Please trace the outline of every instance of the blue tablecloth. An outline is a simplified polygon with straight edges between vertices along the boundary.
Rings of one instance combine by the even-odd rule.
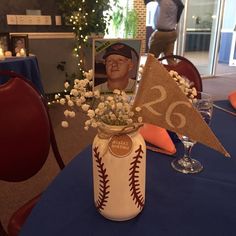
[[[195,158],[201,161],[205,169],[200,174],[187,175],[176,172],[171,166],[172,157],[149,151],[147,153],[146,202],[143,211],[135,218],[131,220],[123,222],[115,222],[106,219],[97,212],[94,206],[93,197],[91,147],[86,148],[83,152],[76,156],[60,174],[55,179],[46,190],[40,201],[33,210],[22,230],[20,236],[60,236],[77,235],[86,236],[90,235],[113,236],[127,235],[132,236],[157,236],[197,236],[201,235],[206,236],[236,236],[236,230],[236,150],[235,146],[236,134],[236,117],[230,115],[219,110],[215,109],[213,119],[211,124],[214,131],[225,147],[231,154],[232,158],[226,158],[219,153],[200,144],[196,144],[192,153]],[[181,143],[177,144],[178,151],[177,155],[181,155],[183,150]],[[218,103],[230,109],[229,101],[223,101]]]
[[[28,57],[15,57],[7,58],[3,61],[0,61],[0,70],[5,70],[14,71],[14,72],[22,75],[33,83],[41,94],[44,94],[44,91],[43,86],[41,81],[40,72],[37,59],[35,56],[30,56]],[[4,83],[9,78],[5,78],[1,77],[0,80],[0,84]]]

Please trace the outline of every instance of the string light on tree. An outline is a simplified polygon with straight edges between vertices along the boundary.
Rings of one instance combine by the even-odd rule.
[[[84,65],[85,61],[84,62],[85,54],[85,48],[90,46],[89,36],[92,34],[100,34],[100,33],[104,34],[107,30],[107,23],[110,18],[110,14],[104,14],[104,12],[107,12],[112,9],[110,0],[97,0],[93,1],[79,0],[58,0],[60,9],[65,17],[65,20],[72,25],[72,28],[76,38],[76,44],[73,52],[78,60],[79,61],[78,66],[81,71],[85,71]]]

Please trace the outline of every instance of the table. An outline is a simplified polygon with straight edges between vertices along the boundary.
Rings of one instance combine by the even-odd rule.
[[[232,158],[226,158],[219,153],[201,144],[196,144],[192,153],[195,158],[201,161],[205,169],[200,174],[187,175],[179,173],[172,169],[171,164],[173,157],[149,151],[147,153],[146,203],[142,212],[135,218],[131,220],[122,222],[115,222],[106,219],[97,212],[94,206],[93,201],[92,169],[91,150],[90,146],[75,157],[47,188],[39,202],[33,210],[22,230],[20,236],[59,236],[78,235],[85,236],[89,235],[116,236],[120,235],[139,236],[153,235],[166,236],[197,236],[202,235],[213,236],[232,236],[236,234],[236,230],[235,226],[236,220],[236,151],[235,147],[236,131],[236,117],[214,108],[214,114],[212,122],[212,127],[215,133],[225,147],[231,154]],[[232,109],[228,101],[221,101],[216,104],[223,106],[228,109]],[[182,151],[182,145],[178,142],[177,147],[178,151],[177,155],[181,155]]]
[[[41,81],[40,72],[37,59],[35,56],[30,56],[28,57],[16,57],[6,58],[5,60],[1,61],[0,62],[0,70],[9,70],[22,75],[27,79],[33,82],[33,83],[42,95],[44,92],[43,86]],[[0,84],[4,83],[7,79],[5,78],[0,78]]]

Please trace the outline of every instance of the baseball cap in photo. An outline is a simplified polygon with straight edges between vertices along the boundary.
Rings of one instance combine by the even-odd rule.
[[[116,43],[114,44],[113,44],[106,48],[105,55],[104,53],[103,59],[106,59],[109,55],[113,55],[114,54],[124,56],[124,57],[132,59],[132,53],[133,49],[129,46],[123,43]]]

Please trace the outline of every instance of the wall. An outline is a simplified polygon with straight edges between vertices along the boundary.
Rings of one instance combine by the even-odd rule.
[[[137,38],[142,40],[142,43],[141,54],[145,53],[146,41],[146,7],[143,0],[133,0],[134,2],[133,1],[134,10],[135,8],[138,14],[138,25]]]
[[[56,26],[55,23],[55,16],[59,14],[59,11],[56,4],[56,0],[0,0],[0,32],[66,32],[71,31],[70,27],[66,26]],[[35,10],[41,10],[41,14],[44,15],[51,15],[52,17],[52,25],[48,26],[37,26],[31,25],[33,26],[13,25],[7,25],[6,16],[7,14],[20,15],[25,15],[26,13],[26,9]]]
[[[57,69],[57,64],[61,61],[66,61],[66,71],[70,74],[75,71],[76,66],[76,60],[72,54],[74,46],[74,37],[69,26],[55,26],[55,16],[60,15],[56,4],[56,0],[0,0],[0,32],[21,33],[23,32],[28,34],[29,38],[29,52],[37,56],[41,75],[41,78],[45,93],[53,93],[63,91],[64,88],[65,74]],[[7,25],[6,16],[7,14],[20,15],[26,15],[26,9],[35,10],[41,10],[41,15],[50,15],[52,19],[52,25],[45,26],[37,25]]]
[[[39,67],[41,75],[41,78],[45,93],[48,94],[64,91],[64,83],[66,79],[65,73],[57,69],[58,63],[62,61],[66,61],[65,71],[69,74],[73,73],[77,67],[77,63],[75,58],[72,53],[74,46],[74,39],[67,34],[62,35],[54,33],[51,33],[43,35],[36,35],[36,37],[30,36],[29,44],[31,53],[36,55],[39,63]]]
[[[0,32],[9,32],[14,33],[29,32],[29,48],[30,52],[36,55],[38,59],[44,89],[46,93],[51,93],[58,92],[63,90],[63,83],[65,79],[64,74],[56,69],[56,65],[61,61],[67,61],[67,72],[72,73],[76,67],[76,60],[71,53],[74,46],[73,36],[71,34],[68,38],[65,33],[66,38],[58,37],[58,35],[54,35],[55,32],[71,32],[70,27],[66,26],[55,26],[55,16],[59,14],[56,4],[56,0],[0,0]],[[35,10],[41,10],[42,15],[52,15],[52,25],[48,26],[39,26],[7,25],[6,18],[6,14],[18,14],[16,15],[26,14],[26,9]],[[146,7],[143,0],[134,0],[129,2],[129,5],[133,3],[133,7],[137,10],[139,19],[138,24],[138,29],[137,38],[142,40],[141,54],[145,53],[146,35]],[[32,34],[43,32],[52,34],[48,38],[46,37],[36,36]]]

